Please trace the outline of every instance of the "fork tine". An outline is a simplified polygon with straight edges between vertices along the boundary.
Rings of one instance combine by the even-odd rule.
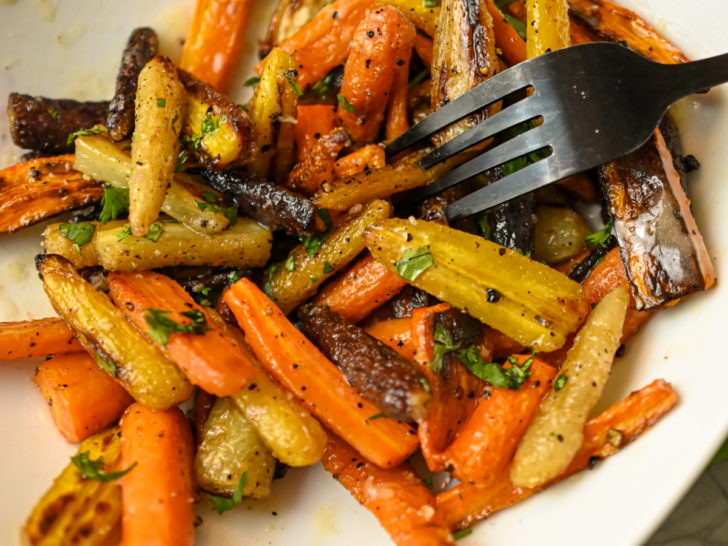
[[[462,182],[472,177],[515,158],[537,150],[549,144],[546,138],[548,129],[541,125],[517,136],[489,150],[454,169],[444,176],[432,183],[420,188],[416,192],[416,200],[423,200],[439,192]]]
[[[513,105],[507,107],[451,140],[421,159],[419,163],[423,169],[427,169],[503,131],[530,119],[536,116],[539,103],[535,95],[524,99]]]
[[[390,143],[385,149],[387,156],[391,156],[398,153],[464,117],[499,100],[512,93],[531,85],[521,77],[520,65],[517,65],[490,78],[463,95],[443,106],[431,114],[424,120]]]

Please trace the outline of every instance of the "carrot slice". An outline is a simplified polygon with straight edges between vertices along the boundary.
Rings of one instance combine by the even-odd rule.
[[[150,328],[146,321],[149,308],[171,312],[167,318],[186,325],[192,320],[181,313],[197,312],[204,318],[208,329],[200,335],[194,334],[172,333],[166,345],[160,347],[166,356],[178,365],[188,377],[192,383],[217,396],[227,396],[236,392],[251,380],[255,374],[254,366],[237,347],[226,338],[223,333],[209,318],[204,311],[180,285],[170,278],[154,272],[135,273],[110,273],[108,277],[109,294],[115,303],[141,332],[146,332]]]
[[[335,128],[336,120],[335,107],[330,105],[318,104],[313,105],[297,105],[297,119],[294,131],[294,136],[297,147],[297,159],[302,161],[306,154],[321,137],[331,131]]]
[[[526,60],[526,43],[507,20],[497,6],[491,0],[487,0],[486,6],[493,20],[493,30],[497,46],[502,51],[501,55],[510,66],[512,66]]]
[[[82,351],[83,349],[72,331],[62,318],[45,318],[35,320],[0,323],[0,360],[9,360],[25,358],[32,358],[78,352]]]
[[[420,58],[426,67],[430,67],[433,59],[433,43],[432,39],[424,35],[418,33],[415,38],[414,48]]]
[[[343,178],[357,174],[383,168],[386,164],[386,156],[383,148],[375,144],[371,144],[362,147],[351,153],[338,159],[334,164],[334,174],[336,178]]]
[[[194,540],[194,523],[193,446],[190,428],[182,412],[177,408],[161,411],[152,410],[138,403],[134,403],[126,411],[121,420],[121,470],[136,465],[121,478],[123,512],[122,517],[122,546],[171,546],[192,545]]]
[[[380,414],[380,410],[357,394],[344,379],[342,374],[285,316],[279,308],[248,279],[240,279],[224,295],[224,300],[233,312],[253,351],[270,373],[306,407],[335,433],[341,436],[367,459],[384,468],[396,466],[413,453],[417,446],[416,432],[408,425],[385,417],[374,419],[369,418]]]
[[[331,434],[322,459],[323,466],[366,508],[372,513],[398,546],[429,546],[453,544],[453,539],[447,527],[441,523],[435,508],[435,498],[427,487],[406,462],[394,468],[382,469],[360,458],[358,453],[341,439]]]
[[[416,350],[411,337],[411,318],[400,318],[398,319],[392,319],[375,323],[365,328],[365,332],[387,345],[406,359],[413,360]]]
[[[536,488],[516,487],[509,480],[510,465],[492,482],[486,486],[463,483],[437,496],[437,508],[451,529],[466,529],[473,523],[526,498],[535,493],[575,473],[592,466],[597,461],[611,455],[633,440],[667,413],[677,403],[677,397],[671,385],[661,378],[629,395],[586,423],[582,446],[565,472],[553,480]]]
[[[326,286],[315,299],[314,303],[318,305],[325,305],[351,322],[356,323],[363,319],[375,309],[396,295],[407,284],[402,278],[391,272],[369,254],[356,262],[345,274]]]
[[[218,90],[225,91],[238,58],[244,32],[254,0],[197,0],[190,24],[188,28],[180,60],[179,66],[197,78],[210,84]]]
[[[49,407],[52,416],[59,431],[68,442],[77,443],[117,421],[121,414],[133,401],[132,397],[107,373],[100,369],[93,358],[86,353],[78,352],[53,358],[40,364],[36,370],[33,380],[40,390]]]

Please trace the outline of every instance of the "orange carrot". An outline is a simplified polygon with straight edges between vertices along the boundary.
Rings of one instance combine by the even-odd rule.
[[[160,346],[165,355],[178,365],[188,377],[192,383],[217,396],[227,396],[236,392],[253,378],[255,371],[254,364],[214,325],[205,312],[180,285],[168,277],[154,272],[135,273],[110,273],[108,277],[109,295],[116,304],[140,331],[146,332],[150,330],[148,309],[159,309],[170,314],[167,318],[180,324],[189,324],[193,317],[182,314],[196,314],[205,319],[207,329],[200,334],[188,333],[172,333],[166,344]]]
[[[36,370],[33,380],[40,390],[48,405],[57,428],[64,438],[73,443],[77,443],[117,421],[122,413],[133,401],[130,395],[107,373],[99,368],[94,359],[86,353],[79,352],[53,358],[40,364]]]
[[[125,469],[136,465],[121,478],[122,496],[122,546],[175,546],[192,545],[194,540],[194,525],[193,444],[190,428],[182,412],[177,408],[161,411],[155,411],[135,402],[126,411],[121,420],[121,455],[120,468]]]
[[[503,15],[496,5],[491,0],[487,0],[486,5],[493,21],[493,29],[497,47],[502,51],[501,55],[510,66],[526,60],[526,46],[525,42]]]
[[[318,305],[325,305],[351,322],[356,323],[366,317],[375,309],[396,295],[407,283],[402,278],[386,269],[387,268],[368,254],[356,262],[345,274],[334,280],[318,293],[314,301]]]
[[[64,320],[60,318],[46,318],[28,321],[0,323],[0,360],[7,360],[42,357],[83,351],[83,349]]]
[[[342,437],[367,459],[384,468],[396,466],[413,453],[417,446],[417,438],[414,430],[406,424],[386,417],[370,419],[373,415],[380,415],[380,410],[360,396],[345,380],[342,374],[285,316],[278,307],[249,280],[241,279],[225,292],[224,299],[234,314],[256,356],[274,377],[331,430]]]
[[[448,528],[441,523],[435,510],[435,498],[427,487],[406,462],[394,468],[382,469],[360,458],[357,452],[341,439],[331,434],[322,459],[323,466],[329,472],[351,493],[354,498],[372,513],[398,546],[435,546],[455,543]]]
[[[418,33],[415,38],[414,47],[415,50],[425,66],[430,68],[433,58],[433,40],[426,36]]]
[[[297,160],[302,160],[306,154],[321,137],[334,129],[336,121],[335,107],[330,105],[316,104],[314,105],[298,105],[297,110],[297,120],[294,131],[294,136],[297,147]]]
[[[98,202],[102,198],[103,190],[101,183],[84,177],[80,172],[73,170],[74,154],[67,154],[62,156],[37,158],[16,164],[0,171],[0,233],[11,233],[17,230],[58,214]]]
[[[355,30],[352,41],[351,52],[345,65],[337,113],[356,144],[364,144],[374,142],[377,138],[392,91],[396,73],[401,63],[408,64],[415,37],[415,28],[408,18],[395,8],[384,5],[366,15]],[[406,119],[406,96],[403,102],[401,90],[397,94],[396,117],[401,118],[401,111],[404,107]],[[406,73],[400,76],[400,89],[402,79],[406,79]],[[399,120],[395,125],[399,129],[403,125]]]
[[[253,0],[197,0],[191,22],[188,28],[180,60],[179,66],[197,78],[210,84],[218,90],[225,92],[238,57]]]
[[[504,469],[497,479],[486,486],[475,484],[461,484],[437,496],[437,508],[451,529],[465,529],[475,522],[526,498],[535,493],[575,473],[592,466],[597,460],[608,457],[638,437],[643,431],[663,417],[676,404],[677,396],[669,383],[658,379],[613,405],[601,414],[585,423],[584,440],[580,449],[565,472],[554,480],[537,488],[517,487],[511,484],[509,477],[510,465]]]
[[[334,165],[334,174],[337,179],[352,176],[364,172],[381,168],[386,165],[386,156],[383,148],[375,144],[371,144],[362,147],[351,153],[338,159]]]
[[[330,70],[343,63],[349,54],[351,40],[358,25],[367,12],[374,7],[374,0],[336,0],[322,10],[302,28],[278,46],[292,56],[300,66],[298,73],[298,82],[302,89],[315,83],[326,75]],[[260,75],[265,62],[264,58],[256,67],[256,72]]]
[[[529,425],[546,391],[550,389],[556,369],[533,356],[529,370],[532,374],[517,391],[506,388],[493,387],[488,390],[489,396],[483,397],[453,443],[446,450],[445,457],[453,467],[453,475],[461,481],[475,482],[484,485],[497,477],[512,458],[518,443]],[[528,355],[515,355],[515,361],[519,366],[529,359]],[[503,368],[509,368],[511,363],[507,362]]]
[[[448,374],[434,372],[429,365],[434,356],[433,347],[434,315],[447,310],[451,307],[445,303],[433,306],[413,309],[411,318],[412,340],[415,350],[415,360],[419,365],[421,371],[426,377],[432,393],[431,397],[430,410],[425,418],[419,422],[418,433],[423,456],[430,470],[435,471],[445,470],[447,463],[444,452],[457,435],[461,427],[470,417],[485,385],[483,381],[465,369],[463,365],[454,358],[450,358]]]
[[[368,334],[387,345],[406,359],[413,360],[415,352],[415,347],[412,342],[411,333],[411,318],[398,318],[378,322],[366,327],[365,330]]]
[[[311,195],[320,189],[323,184],[334,180],[334,165],[337,157],[341,151],[349,142],[348,134],[343,128],[338,127],[323,135],[318,139],[312,142],[312,146],[308,148],[302,160],[298,162],[290,172],[286,181],[287,186],[306,195]]]
[[[412,25],[412,31],[409,36],[410,42],[403,45],[401,50],[402,58],[397,59],[387,111],[386,130],[386,141],[390,142],[394,140],[409,129],[408,106],[409,86],[408,82],[411,56],[413,47],[416,43],[416,33]]]

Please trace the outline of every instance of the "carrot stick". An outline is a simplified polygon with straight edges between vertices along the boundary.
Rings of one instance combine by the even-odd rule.
[[[322,459],[323,467],[366,508],[372,513],[398,546],[431,546],[453,544],[453,539],[448,528],[441,523],[435,508],[435,498],[427,487],[406,462],[394,468],[382,469],[360,458],[358,453],[340,438],[330,433],[328,443]]]
[[[424,35],[418,33],[415,38],[414,49],[426,67],[430,67],[433,59],[433,43],[432,39]]]
[[[534,357],[528,370],[533,373],[517,391],[506,388],[491,387],[488,396],[481,399],[470,418],[461,429],[456,439],[446,450],[445,456],[453,468],[453,475],[461,481],[475,482],[484,485],[496,478],[512,458],[518,443],[525,432],[535,413],[544,394],[550,389],[557,369]],[[530,355],[515,355],[517,365],[523,365]],[[509,362],[504,365],[505,369],[510,366]]]
[[[318,139],[313,141],[311,147],[307,149],[304,157],[293,168],[288,175],[285,185],[294,190],[309,195],[313,194],[328,182],[334,181],[334,165],[337,157],[341,151],[349,142],[348,134],[343,128],[338,127],[324,134]]]
[[[526,43],[507,20],[499,9],[491,0],[487,0],[486,6],[493,20],[493,29],[497,47],[502,51],[501,55],[510,66],[512,66],[526,60]]]
[[[238,58],[245,28],[247,23],[253,0],[197,0],[191,22],[188,28],[179,64],[180,68],[190,72],[193,76],[210,84],[218,90],[225,91]]]
[[[165,546],[192,545],[194,540],[194,525],[193,446],[190,428],[182,412],[177,408],[161,411],[155,411],[135,402],[126,411],[121,420],[121,470],[136,465],[121,478],[123,512],[122,517],[122,546]]]
[[[302,28],[278,46],[291,55],[300,66],[298,73],[298,82],[302,89],[315,83],[326,75],[330,70],[343,63],[349,54],[351,40],[357,27],[367,11],[374,7],[374,0],[336,0],[322,10]],[[265,62],[264,58],[256,67],[256,72],[260,75]]]
[[[386,165],[386,157],[383,148],[375,144],[371,144],[362,147],[351,153],[338,159],[334,164],[334,175],[338,179],[381,168]]]
[[[396,295],[407,284],[402,278],[386,269],[386,267],[376,260],[369,253],[356,262],[344,275],[339,277],[329,284],[316,296],[314,303],[318,305],[325,305],[351,322],[356,323],[366,317],[375,309]]]
[[[150,329],[147,319],[150,315],[149,309],[159,309],[170,313],[167,318],[182,324],[189,324],[192,317],[186,317],[182,313],[197,313],[205,319],[207,330],[200,334],[188,333],[172,333],[165,345],[157,343],[167,357],[177,364],[194,384],[217,396],[227,396],[236,392],[251,380],[255,373],[254,366],[237,347],[226,338],[223,333],[209,318],[204,311],[180,285],[168,277],[154,272],[135,273],[110,273],[108,277],[109,294],[114,302],[140,331],[147,333]]]
[[[249,280],[243,278],[234,284],[224,295],[224,300],[233,312],[253,351],[270,373],[306,407],[328,427],[342,437],[367,459],[384,468],[393,467],[405,460],[417,447],[416,433],[406,424],[385,417],[374,419],[369,417],[380,414],[380,410],[357,394],[344,379],[342,373],[290,322],[276,305],[269,299]]]
[[[24,358],[34,358],[82,351],[83,349],[64,320],[60,318],[46,318],[34,320],[17,322],[8,322],[0,323],[0,360],[10,360]]]
[[[80,172],[73,170],[74,154],[68,154],[49,158],[45,157],[29,160],[0,170],[0,233],[11,233],[17,230],[58,214],[98,202],[103,195],[103,187],[98,181],[84,178]]]
[[[509,477],[510,465],[495,480],[485,487],[475,484],[461,484],[437,496],[437,508],[451,529],[467,528],[473,523],[526,498],[535,493],[575,473],[590,467],[598,460],[609,456],[638,437],[642,432],[655,423],[675,405],[677,397],[671,385],[662,379],[658,379],[613,405],[601,414],[586,423],[582,446],[565,472],[550,482],[536,488],[518,487],[511,484]]]
[[[36,370],[33,380],[40,390],[48,405],[56,426],[63,437],[70,442],[77,443],[117,421],[121,414],[133,401],[130,395],[107,373],[100,369],[93,358],[86,353],[79,352],[53,358],[40,364]]]
[[[302,160],[306,154],[321,137],[334,129],[336,121],[335,107],[330,105],[317,104],[313,105],[297,105],[297,121],[294,130],[294,136],[297,147],[297,160]]]
[[[414,358],[415,348],[411,336],[411,318],[400,318],[381,321],[364,328],[367,333],[390,347],[403,357],[411,360]]]
[[[416,35],[413,25],[409,44],[404,44],[401,49],[402,57],[396,60],[396,64],[387,111],[386,130],[386,138],[387,142],[391,142],[409,129],[408,106],[409,84],[408,85],[409,72],[412,49],[416,42]]]

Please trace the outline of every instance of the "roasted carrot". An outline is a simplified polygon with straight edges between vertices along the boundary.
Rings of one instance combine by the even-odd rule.
[[[374,7],[374,0],[336,0],[322,10],[302,28],[278,46],[291,55],[300,66],[298,73],[298,82],[302,89],[315,83],[326,75],[330,70],[343,63],[349,54],[351,40],[357,27],[367,11]],[[260,75],[265,62],[264,58],[256,67],[256,72]]]
[[[453,544],[453,538],[447,526],[442,524],[435,509],[435,498],[424,483],[406,462],[394,468],[382,469],[362,459],[356,451],[340,438],[331,433],[322,460],[324,468],[366,508],[375,516],[397,546],[431,546]]]
[[[437,508],[451,529],[462,529],[545,488],[575,473],[592,466],[599,460],[608,457],[635,439],[645,430],[666,414],[677,403],[677,397],[671,385],[663,380],[659,379],[629,395],[586,423],[582,446],[565,472],[557,478],[538,488],[516,487],[510,483],[508,467],[489,485],[484,487],[476,484],[461,484],[437,496]]]
[[[384,468],[393,467],[405,460],[417,448],[417,438],[414,430],[406,424],[385,417],[374,419],[369,418],[380,414],[380,409],[365,400],[346,383],[341,372],[290,322],[276,305],[269,299],[248,279],[242,278],[224,293],[224,299],[234,314],[256,356],[274,377],[330,429],[341,436],[368,460]]]
[[[488,391],[489,395],[480,399],[473,413],[461,429],[456,439],[445,451],[445,457],[453,469],[453,475],[463,482],[473,482],[484,485],[495,479],[510,461],[520,440],[534,415],[544,394],[550,389],[556,369],[537,358],[526,355],[515,355],[515,362],[520,365],[532,358],[529,370],[532,374],[517,391],[506,388],[491,387]],[[510,367],[510,361],[504,367]]]
[[[0,233],[11,233],[17,230],[58,214],[99,202],[103,193],[103,187],[98,181],[84,178],[82,174],[72,169],[74,154],[61,155],[61,156],[32,159],[0,170]]]
[[[376,322],[364,329],[368,334],[389,346],[402,356],[410,360],[414,359],[415,349],[411,336],[411,318],[400,318]]]
[[[356,262],[344,275],[339,277],[329,284],[316,296],[314,303],[318,305],[325,305],[351,322],[358,322],[367,316],[375,309],[396,295],[407,284],[401,277],[387,270],[385,266],[368,254]]]
[[[52,416],[59,431],[69,442],[77,443],[117,421],[120,415],[133,401],[130,395],[107,373],[100,369],[92,357],[83,352],[79,352],[56,357],[41,363],[36,370],[33,380],[40,390],[49,407]]]
[[[45,318],[34,320],[15,322],[8,322],[0,323],[0,360],[11,360],[15,359],[44,357],[82,351],[83,349],[71,330],[62,318]]]
[[[433,57],[433,44],[432,39],[424,35],[418,33],[415,38],[414,48],[423,63],[427,67],[431,66]]]
[[[501,49],[501,55],[507,63],[511,66],[526,60],[526,43],[520,36],[495,4],[491,0],[487,0],[486,6],[493,20],[493,29],[497,47]]]
[[[367,14],[357,26],[352,39],[351,52],[345,65],[337,112],[343,124],[356,144],[364,144],[374,142],[378,135],[392,91],[396,72],[402,66],[408,64],[415,37],[414,25],[398,9],[385,5]],[[401,90],[398,94],[396,109],[397,127],[401,127],[401,108],[406,109],[406,100],[402,100]],[[400,89],[402,79],[407,80],[405,72],[400,78]]]
[[[390,142],[394,140],[409,129],[408,107],[410,62],[412,50],[416,43],[416,33],[412,25],[409,37],[409,42],[401,48],[402,58],[397,59],[387,110],[386,128],[386,141]]]
[[[224,92],[228,85],[232,71],[237,61],[253,0],[197,0],[190,24],[188,28],[180,60],[179,66],[197,78],[210,84],[218,90]]]
[[[334,174],[337,179],[355,175],[382,168],[386,165],[386,157],[383,148],[375,144],[371,144],[362,147],[351,153],[338,159],[334,164]]]
[[[182,369],[192,383],[217,396],[227,396],[236,392],[253,378],[255,371],[254,366],[237,347],[226,338],[221,330],[209,320],[205,312],[177,282],[166,276],[151,271],[138,273],[110,273],[108,277],[109,294],[115,303],[138,328],[159,345],[163,353]],[[148,333],[152,326],[148,321],[153,318],[152,312],[170,312],[166,319],[188,326],[192,321],[202,319],[203,323],[197,333],[171,333],[166,343],[162,344]]]
[[[288,175],[286,184],[289,188],[307,195],[311,195],[319,190],[321,186],[330,182],[334,179],[334,166],[336,159],[340,152],[349,142],[349,138],[344,128],[338,127],[323,135],[312,143],[311,147],[307,150],[303,159],[295,165]]]
[[[312,105],[297,105],[297,118],[294,130],[294,136],[297,148],[297,160],[302,160],[306,154],[321,137],[334,129],[336,122],[335,106],[320,104]]]
[[[173,546],[192,545],[194,540],[194,526],[193,443],[189,425],[181,411],[177,408],[161,411],[152,410],[138,403],[134,403],[126,411],[121,420],[121,469],[133,468],[121,478],[123,511],[122,516],[122,546]]]

